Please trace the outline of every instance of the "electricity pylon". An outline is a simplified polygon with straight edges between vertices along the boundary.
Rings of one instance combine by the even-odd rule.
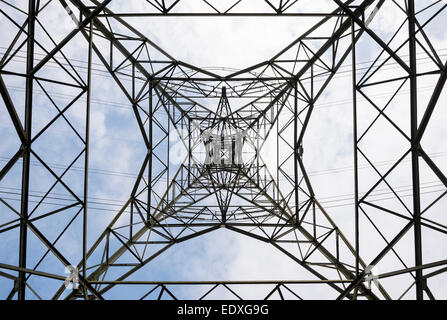
[[[148,289],[143,298],[181,298],[173,287],[199,285],[206,287],[201,298],[205,298],[217,288],[224,287],[233,297],[242,298],[235,286],[263,286],[270,288],[262,298],[301,298],[300,285],[326,285],[334,297],[341,299],[394,299],[409,293],[418,299],[435,298],[428,281],[445,273],[446,258],[423,260],[423,233],[435,234],[442,247],[447,229],[436,211],[447,191],[447,179],[442,169],[422,146],[423,137],[442,95],[447,77],[447,65],[442,56],[432,26],[445,16],[446,4],[441,1],[426,1],[417,8],[414,0],[393,1],[403,23],[388,34],[379,31],[375,21],[381,16],[387,16],[383,0],[347,1],[329,0],[327,12],[306,11],[299,1],[257,1],[258,8],[249,11],[246,1],[236,1],[224,8],[220,2],[202,1],[203,8],[194,11],[182,1],[146,1],[147,11],[137,12],[114,6],[111,0],[79,0],[44,2],[31,0],[20,4],[1,4],[3,30],[12,30],[0,63],[0,89],[10,128],[11,141],[17,145],[0,171],[1,187],[20,185],[18,203],[2,197],[0,236],[16,235],[13,259],[0,261],[1,277],[12,284],[7,298],[25,299],[31,294],[39,295],[39,283],[32,285],[32,278],[57,279],[51,299],[103,299],[111,293],[118,294],[121,286],[140,285]],[[316,24],[269,60],[238,70],[201,68],[174,58],[132,25],[132,18],[171,17],[225,17],[237,16],[316,18]],[[114,215],[112,221],[92,245],[88,245],[88,200],[90,129],[95,125],[90,118],[92,85],[93,59],[97,59],[128,100],[147,152],[127,201]],[[135,278],[139,271],[172,246],[221,228],[265,242],[282,252],[313,279],[224,281],[150,281]],[[353,118],[354,192],[353,229],[345,234],[319,200],[306,167],[305,150],[319,147],[305,144],[307,130],[317,104],[337,75],[347,72],[352,78],[352,108],[346,115]],[[62,123],[70,131],[75,142],[66,155],[73,160],[61,169],[50,160],[59,152],[59,142],[51,138],[51,129]],[[375,163],[369,146],[382,145],[400,140],[401,156],[383,171]],[[58,246],[59,239],[71,227],[82,243],[79,264],[67,259],[71,254]],[[54,37],[46,15],[58,10],[71,19],[72,29],[61,37]],[[44,262],[49,258],[64,266],[76,265],[76,289],[67,292],[63,276]],[[40,90],[54,108],[43,127],[33,128],[33,119],[40,111],[34,95]],[[421,172],[428,172],[442,187],[435,198],[426,200],[421,193]],[[397,192],[393,174],[406,169],[411,181],[411,204]],[[183,162],[175,164],[170,158],[171,135],[177,135],[184,151]],[[377,232],[383,242],[376,251],[361,242],[362,235]],[[34,162],[55,182],[41,186],[33,175]],[[428,76],[431,80],[429,101],[418,100],[421,84]],[[384,284],[387,279],[400,276],[407,277],[391,295]],[[401,114],[388,111],[405,88],[404,110]],[[81,104],[85,113],[82,125],[73,121],[69,111]],[[368,44],[373,59],[360,68],[357,56],[365,52],[364,42]],[[386,186],[394,202],[374,200],[375,192]],[[45,204],[56,190],[64,190],[67,202]],[[81,63],[66,52],[80,44],[86,59]],[[56,235],[50,230],[63,214],[71,218]],[[83,177],[79,182],[69,176],[78,163],[82,163]],[[42,243],[44,249],[37,259],[27,247]],[[262,157],[265,148],[276,155],[275,166]],[[362,176],[360,160],[375,174],[373,178]],[[383,88],[390,90],[385,105],[374,92],[384,92]],[[23,83],[23,95],[12,93],[14,83]],[[38,196],[32,194],[33,184],[47,190]],[[62,91],[71,96],[70,101],[64,103],[57,94]],[[401,257],[402,246],[411,252],[411,259]],[[374,127],[383,131],[389,140],[384,142]],[[387,218],[385,225],[375,216],[378,212]],[[381,274],[371,275],[374,266],[380,266]],[[396,72],[386,72],[390,64],[397,66]],[[391,256],[399,263],[385,264]],[[384,121],[389,127],[378,127]],[[360,228],[366,220],[371,223]]]

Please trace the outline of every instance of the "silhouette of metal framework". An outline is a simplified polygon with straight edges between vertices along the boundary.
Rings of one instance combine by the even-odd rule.
[[[416,299],[435,299],[429,285],[447,270],[445,257],[428,261],[423,259],[424,235],[446,235],[447,227],[431,211],[441,204],[447,191],[447,179],[442,169],[424,149],[422,142],[427,128],[438,105],[447,79],[447,64],[431,34],[431,23],[445,18],[447,3],[438,1],[392,0],[403,18],[400,27],[385,35],[375,30],[375,18],[389,14],[383,10],[385,0],[345,1],[327,1],[330,12],[305,11],[297,0],[223,1],[196,1],[200,8],[194,11],[181,0],[141,0],[146,11],[125,11],[126,4],[108,0],[29,0],[26,4],[4,1],[0,3],[2,30],[15,29],[15,34],[8,34],[9,46],[3,51],[0,62],[0,89],[2,97],[2,117],[6,117],[16,133],[3,139],[17,139],[17,148],[0,170],[1,186],[13,185],[12,180],[21,182],[18,206],[3,193],[1,199],[0,237],[13,236],[17,244],[14,262],[0,261],[0,276],[11,285],[7,300],[39,297],[39,287],[30,286],[30,279],[51,279],[59,281],[52,299],[101,299],[125,286],[142,286],[147,289],[144,299],[183,298],[175,292],[177,287],[201,286],[205,289],[199,299],[206,299],[216,288],[224,288],[235,298],[244,298],[237,288],[251,286],[263,294],[262,298],[301,298],[303,287],[322,284],[339,299],[396,299],[407,294]],[[130,18],[175,17],[275,17],[314,18],[315,25],[270,59],[241,70],[201,68],[175,59],[132,26]],[[93,244],[88,246],[88,209],[89,133],[93,124],[90,118],[92,64],[93,56],[98,59],[128,99],[147,151],[128,200]],[[293,280],[199,281],[144,281],[131,276],[172,246],[220,228],[224,228],[269,244],[282,252],[313,277]],[[305,166],[305,150],[316,147],[302,144],[316,104],[342,66],[348,66],[352,82],[352,110],[345,116],[353,118],[353,139],[355,202],[352,218],[355,227],[351,243],[318,199]],[[58,241],[69,228],[76,228],[82,251],[79,268],[79,288],[68,292],[63,284],[68,274],[54,273],[45,261],[52,257],[63,266],[76,265],[68,259],[69,253],[58,247]],[[217,143],[217,162],[205,163],[197,150],[206,145],[201,135],[210,130],[218,137],[223,132],[246,133],[242,147],[244,158],[241,164],[221,151],[235,151],[235,146],[226,149]],[[64,125],[79,148],[71,148],[72,162],[60,169],[52,163],[51,128],[57,125]],[[384,134],[390,140],[399,141],[403,151],[400,157],[384,170],[371,160],[385,142],[374,130],[378,122],[387,124]],[[58,28],[43,17],[54,8],[62,9],[72,20],[72,31],[57,40],[51,36],[51,28]],[[35,93],[42,90],[55,112],[40,129],[32,127],[33,118],[39,116]],[[33,161],[54,180],[46,192],[36,197],[31,190]],[[443,185],[439,195],[427,202],[422,201],[420,176],[428,171]],[[180,165],[169,160],[170,136],[173,132],[180,136],[188,154]],[[396,190],[393,174],[403,169],[411,180],[411,204],[407,203]],[[264,143],[273,137],[278,166],[270,168],[260,155]],[[377,232],[383,240],[379,252],[368,253],[368,246],[360,248],[366,232]],[[87,60],[80,64],[63,51],[67,47],[81,42]],[[360,67],[357,56],[363,41],[370,46],[374,59]],[[418,100],[420,84],[426,77],[433,79],[429,101]],[[364,183],[359,160],[376,173],[373,183],[368,179],[366,193],[358,187]],[[68,114],[71,107],[83,105],[83,127],[76,126]],[[406,90],[405,103],[399,107],[409,114],[388,113],[397,95]],[[71,201],[47,206],[53,192],[63,189]],[[394,202],[376,202],[370,198],[384,185]],[[370,269],[391,256],[399,262],[388,267],[379,267],[383,273],[372,275]],[[24,84],[23,96],[12,94],[8,84],[13,79]],[[51,232],[56,216],[70,216],[58,234]],[[29,259],[31,247],[38,242],[44,249],[39,259]],[[69,177],[76,163],[82,167],[83,175],[81,182]],[[375,221],[378,213],[394,231],[384,233]],[[65,92],[73,97],[68,104],[61,104],[56,92]],[[398,278],[391,295],[382,281]],[[391,91],[384,104],[373,92],[384,92],[384,88]],[[400,256],[402,246],[411,252],[410,258]],[[359,228],[362,220],[369,223],[368,227]],[[380,146],[372,151],[368,150],[369,145]],[[390,64],[398,67],[387,73]]]

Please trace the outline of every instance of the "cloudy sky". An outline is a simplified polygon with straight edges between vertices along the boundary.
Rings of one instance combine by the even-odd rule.
[[[176,59],[204,68],[222,68],[241,69],[269,59],[315,24],[320,18],[273,17],[265,18],[194,18],[168,17],[134,18],[126,20],[133,26]],[[93,60],[89,190],[90,205],[88,239],[91,245],[128,199],[146,151],[131,106],[123,93],[95,55]],[[351,57],[346,61],[318,101],[304,140],[304,162],[316,193],[317,198],[352,244],[354,240],[352,98]],[[313,279],[311,275],[282,253],[271,246],[227,230],[219,230],[172,247],[129,279],[164,280],[230,280]],[[63,120],[57,122],[35,142],[35,150],[60,175],[82,149],[82,142]],[[384,117],[380,117],[362,141],[361,148],[383,175],[409,147]],[[385,240],[362,214],[360,252],[367,265],[403,227],[406,221],[367,207],[366,211],[383,234]],[[387,184],[378,185],[370,200],[408,216],[405,206],[411,210],[411,163],[408,155],[388,180],[404,202],[399,204]],[[42,90],[48,90],[56,103],[64,106],[79,93],[79,89],[49,84],[42,88],[35,84],[33,126],[33,133],[37,133],[57,113],[54,107]],[[447,169],[447,147],[445,143],[447,112],[438,107],[422,142],[425,150],[441,169]],[[370,27],[388,42],[406,20],[399,6],[405,7],[405,1],[386,1]],[[60,40],[75,27],[58,1],[51,1],[39,15],[39,20],[56,41]],[[413,234],[411,229],[395,248],[403,262],[391,253],[377,266],[381,273],[414,265]],[[17,150],[19,142],[2,101],[0,104],[0,160],[3,165]],[[409,84],[405,83],[387,107],[386,114],[409,135]],[[79,231],[83,221],[78,217],[56,245],[73,265],[79,262],[82,250]],[[444,234],[424,228],[423,254],[425,263],[443,259],[447,244]],[[19,196],[21,163],[18,163],[0,183],[1,197],[14,208],[20,208]],[[421,188],[423,209],[446,190],[440,182],[421,160]],[[365,35],[358,44],[358,79],[365,75],[381,50],[372,39]],[[82,79],[86,79],[87,42],[79,35],[62,50],[72,60]],[[38,202],[55,180],[36,160],[32,159],[31,193]],[[444,63],[447,47],[447,34],[442,25],[444,12],[426,26],[426,33]],[[0,233],[0,263],[17,264],[18,231]],[[36,223],[52,241],[78,211],[74,208],[50,219],[43,219]],[[25,83],[22,77],[2,75],[19,113],[23,117],[24,91]],[[365,93],[383,109],[402,82],[366,88]],[[412,283],[411,276],[405,275],[391,279],[383,279],[383,285],[393,298],[399,298]],[[76,129],[83,133],[85,117],[85,95],[65,113]],[[326,286],[302,286],[294,287],[303,298],[334,298],[337,293]],[[333,1],[298,0],[295,10],[302,12],[328,12],[334,9]],[[42,298],[50,298],[61,284],[57,281],[31,277],[30,284]],[[437,76],[420,77],[418,96],[422,115],[437,80]],[[63,178],[77,194],[82,194],[83,164],[82,157]],[[364,99],[359,97],[359,132],[364,132],[378,112]],[[378,176],[360,156],[360,192],[364,193],[378,180]],[[115,12],[142,12],[152,8],[144,1],[115,1],[109,6]],[[17,27],[1,13],[2,30],[7,30],[0,41],[1,57],[17,32]],[[72,197],[58,184],[44,204],[40,205],[35,214],[54,209],[53,203]],[[380,80],[400,76],[404,71],[391,60],[370,79]],[[41,243],[29,232],[29,265],[35,265],[45,251]],[[9,2],[27,11],[27,0],[3,2],[0,7],[20,24],[26,19],[24,14],[7,6]],[[444,226],[447,222],[443,209],[446,203],[441,199],[424,216]],[[441,275],[428,282],[435,297],[446,298],[447,276]],[[434,3],[434,7],[418,14],[421,23],[442,7],[442,1],[417,0],[417,11]],[[38,269],[63,275],[64,267],[50,253]],[[17,55],[8,65],[6,71],[24,72],[26,51],[23,46]],[[68,80],[54,61],[44,68],[39,75],[55,79]],[[422,71],[436,70],[433,62],[419,45],[418,50],[418,67]],[[148,288],[133,288],[111,291],[109,297],[121,297],[124,291],[129,298],[141,297]],[[271,287],[239,289],[247,298],[264,298]],[[11,221],[12,211],[2,203],[0,207],[0,224]],[[274,146],[266,144],[263,155],[268,166],[275,168],[275,155],[267,151]],[[177,288],[179,295],[194,297],[204,292],[204,288],[187,289]],[[202,2],[189,0],[179,10],[204,10]],[[0,277],[0,295],[5,298],[11,289],[11,281]],[[391,43],[391,48],[398,48],[406,38],[406,25]],[[54,46],[39,26],[37,36],[43,46],[49,48]],[[243,1],[241,10],[253,11],[262,10],[250,1]],[[215,298],[230,297],[229,291],[216,291]],[[399,52],[404,61],[408,61],[405,44]],[[410,290],[403,298],[413,299],[415,290]],[[447,100],[444,92],[438,106],[444,105]],[[36,48],[36,57],[42,57],[44,50]],[[223,2],[209,1],[219,6]],[[113,269],[108,276],[119,272]],[[28,297],[35,298],[30,291]]]

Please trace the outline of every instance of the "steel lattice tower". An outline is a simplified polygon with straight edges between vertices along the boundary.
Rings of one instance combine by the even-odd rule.
[[[391,14],[384,9],[388,0],[327,1],[329,12],[302,10],[301,1],[258,0],[256,9],[250,10],[251,1],[200,1],[202,8],[195,12],[184,4],[187,0],[141,0],[146,11],[132,12],[110,0],[28,0],[0,2],[1,30],[15,30],[4,36],[8,43],[1,55],[0,66],[1,116],[10,129],[1,139],[15,144],[13,152],[2,147],[2,156],[7,159],[0,168],[0,187],[20,186],[16,203],[5,193],[0,193],[0,240],[11,244],[12,255],[4,245],[0,263],[0,279],[9,289],[4,299],[36,298],[46,278],[58,282],[50,296],[55,299],[101,299],[127,285],[136,285],[146,288],[145,298],[182,298],[174,288],[200,285],[206,288],[198,298],[204,298],[215,289],[223,287],[235,297],[244,298],[236,289],[242,286],[264,286],[270,288],[262,298],[301,297],[300,286],[324,285],[339,299],[396,299],[402,296],[419,299],[436,298],[429,286],[446,274],[446,225],[444,208],[447,180],[443,166],[424,146],[426,136],[442,133],[442,125],[429,126],[443,109],[443,91],[447,78],[447,62],[436,39],[436,24],[446,18],[447,5],[445,1],[392,0],[402,24],[385,35],[376,30],[376,20]],[[276,18],[315,18],[315,25],[270,59],[241,70],[201,68],[174,58],[131,24],[134,18],[192,18],[267,17]],[[91,119],[92,74],[95,70],[94,58],[98,60],[127,98],[147,153],[141,160],[137,178],[125,204],[116,212],[107,228],[94,241],[86,238],[90,228],[88,211],[90,132],[95,123]],[[172,246],[222,228],[259,240],[276,248],[313,278],[283,280],[150,281],[132,276]],[[320,200],[306,168],[306,151],[319,146],[304,144],[316,105],[341,69],[352,78],[350,109],[345,116],[352,119],[352,142],[354,173],[354,209],[350,214],[354,230],[342,230]],[[52,161],[57,140],[47,133],[62,122],[78,147],[70,149],[72,161],[60,168]],[[51,30],[58,27],[46,17],[55,7],[71,19],[72,30],[59,39],[53,39]],[[58,247],[59,238],[71,227],[78,236],[80,261],[71,261],[69,253]],[[384,168],[375,164],[375,154],[387,151],[383,146],[392,141],[399,144],[400,157]],[[33,119],[43,116],[37,104],[36,91],[42,91],[53,110],[42,127],[33,127]],[[169,160],[171,134],[180,136],[186,155],[179,165]],[[33,171],[42,170],[54,180],[37,198],[33,193]],[[79,269],[79,288],[68,292],[63,283],[67,276],[60,267],[73,265]],[[260,154],[264,146],[273,136],[277,166],[270,167]],[[434,197],[424,197],[421,178],[432,176],[441,186]],[[397,188],[396,172],[410,179],[410,198],[403,199]],[[375,231],[383,241],[378,250],[368,252],[368,240],[361,236]],[[45,206],[55,191],[63,189],[71,201]],[[78,46],[85,58],[82,63],[65,52],[68,46]],[[71,108],[82,108],[82,125],[74,124],[69,115]],[[371,49],[372,61],[358,65],[365,42]],[[392,200],[374,201],[374,194],[384,186]],[[82,166],[82,179],[76,181],[69,176],[76,166]],[[401,113],[389,111],[402,93],[405,97],[398,102]],[[58,97],[61,91],[73,97],[63,105]],[[19,82],[24,90],[19,95],[11,90]],[[375,175],[362,176],[362,167],[367,167]],[[38,246],[42,250],[38,258],[29,256]],[[61,265],[57,268],[45,262],[49,257]],[[429,99],[420,98],[421,90],[430,91]],[[380,274],[371,274],[372,266],[380,266]],[[389,291],[385,281],[392,280],[393,290]],[[68,217],[61,226],[57,216]],[[404,249],[412,253],[403,257],[400,251]],[[392,257],[397,263],[385,263]]]

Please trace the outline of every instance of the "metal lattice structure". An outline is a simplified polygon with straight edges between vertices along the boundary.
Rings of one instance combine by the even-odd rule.
[[[443,109],[442,96],[447,78],[447,62],[435,40],[436,24],[446,18],[447,3],[443,1],[396,0],[391,2],[399,14],[395,19],[403,23],[385,35],[376,30],[375,20],[387,14],[384,0],[345,1],[339,0],[327,1],[328,12],[303,10],[300,0],[264,1],[242,1],[196,1],[200,8],[195,11],[182,0],[141,0],[144,11],[127,11],[111,0],[30,0],[23,3],[0,1],[1,30],[16,30],[5,35],[8,45],[2,53],[0,63],[1,114],[11,127],[7,139],[15,141],[16,149],[8,157],[0,172],[1,187],[20,185],[18,204],[3,194],[0,200],[0,237],[14,237],[14,259],[0,261],[0,276],[10,291],[4,298],[24,299],[39,294],[39,287],[30,286],[30,279],[55,279],[58,284],[51,297],[55,299],[101,299],[125,285],[138,285],[147,291],[143,298],[183,298],[175,292],[175,287],[204,286],[203,299],[217,288],[224,288],[236,298],[244,298],[237,288],[246,286],[271,288],[261,298],[301,298],[300,286],[324,285],[339,299],[396,299],[408,294],[407,298],[436,298],[429,285],[446,273],[445,249],[447,228],[442,205],[447,189],[445,170],[424,148],[425,137],[440,128],[426,132],[438,109]],[[185,18],[272,17],[314,18],[315,25],[270,59],[241,70],[202,68],[174,58],[132,26],[132,19],[177,17]],[[97,59],[116,83],[130,104],[147,152],[127,201],[115,214],[109,225],[90,246],[87,240],[88,224],[89,140],[92,85],[93,59]],[[131,277],[170,247],[221,228],[265,242],[281,251],[312,277],[292,280],[196,281],[149,281]],[[346,116],[353,118],[354,206],[351,217],[355,228],[347,236],[318,198],[306,169],[305,150],[316,147],[303,143],[316,105],[340,70],[347,66],[352,80],[350,109]],[[62,123],[77,146],[66,151],[73,161],[61,168],[51,164],[57,143],[50,129]],[[80,262],[69,260],[67,253],[57,247],[59,238],[73,227],[80,240]],[[62,266],[76,265],[79,270],[79,288],[68,292],[62,283],[68,275],[55,272],[45,261],[51,258]],[[375,164],[374,154],[382,152],[380,146],[392,141],[399,144],[400,157],[384,170]],[[52,29],[57,28],[46,15],[58,9],[72,20],[72,31],[57,39],[52,37]],[[31,197],[34,162],[54,181],[37,199]],[[37,90],[43,91],[54,112],[40,129],[33,127],[33,119],[40,116],[35,94]],[[218,159],[212,163],[203,160],[203,148],[210,144],[202,135],[208,132],[218,141],[220,135],[233,138],[217,147],[212,155]],[[181,164],[173,164],[169,157],[171,134],[179,135],[187,154]],[[425,198],[421,190],[421,176],[432,175],[442,186],[435,198]],[[396,191],[395,172],[401,172],[411,183],[410,203]],[[424,259],[425,246],[424,237],[435,235],[442,255]],[[262,148],[273,139],[276,159],[274,168],[261,157]],[[368,252],[368,239],[361,238],[369,232],[378,233],[383,241],[378,251]],[[63,189],[71,202],[46,205],[54,192]],[[375,192],[385,185],[393,201],[371,201]],[[78,46],[85,58],[82,64],[65,53],[68,46]],[[68,114],[72,108],[80,108],[84,114],[82,125],[74,124]],[[374,58],[360,67],[358,61],[366,42]],[[430,100],[418,99],[422,83],[429,78]],[[376,287],[369,287],[370,268],[377,265],[382,272],[374,278]],[[10,79],[23,84],[24,90],[20,95],[11,92]],[[67,217],[60,232],[51,232],[57,217]],[[36,242],[44,249],[38,258],[28,258]],[[82,167],[82,179],[69,178],[75,164]],[[406,89],[406,94],[398,104],[401,111],[390,112],[399,94]],[[63,105],[56,92],[67,92],[73,98]],[[388,292],[385,280],[394,278],[393,295]],[[374,174],[364,178],[360,166],[368,167]],[[390,90],[385,103],[375,93]],[[391,256],[399,261],[395,264],[380,265]],[[243,151],[243,160],[235,161],[237,147]],[[242,145],[233,135],[245,134]],[[409,258],[400,255],[402,248],[410,252]],[[387,231],[382,230],[380,219],[385,219]],[[398,66],[391,73],[387,69],[390,65]],[[386,136],[377,134],[376,127]]]

